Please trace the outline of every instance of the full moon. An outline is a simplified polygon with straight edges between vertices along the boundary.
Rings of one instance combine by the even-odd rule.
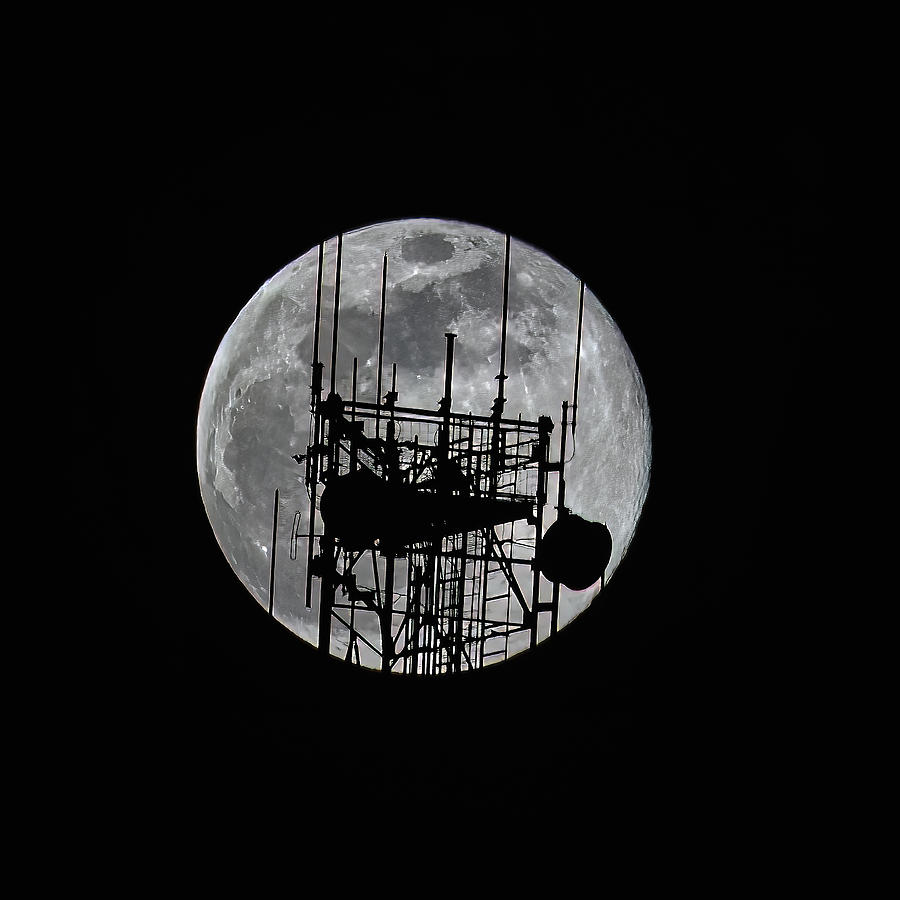
[[[456,334],[452,387],[453,412],[488,417],[498,390],[504,281],[509,304],[505,348],[505,418],[535,421],[546,415],[553,420],[551,458],[558,459],[565,430],[565,507],[579,517],[606,525],[613,545],[604,576],[584,591],[558,587],[558,627],[569,625],[611,581],[633,538],[649,486],[651,455],[651,426],[644,384],[625,338],[590,287],[541,250],[514,238],[500,233],[483,226],[433,219],[412,219],[371,225],[341,236],[337,341],[332,354],[339,239],[332,237],[285,266],[262,285],[226,331],[211,364],[202,393],[197,428],[197,466],[203,504],[220,547],[245,588],[283,626],[315,646],[319,636],[317,604],[307,607],[307,553],[296,551],[299,520],[306,525],[310,496],[301,461],[313,443],[310,391],[318,292],[320,298],[319,351],[327,394],[332,370],[336,392],[347,400],[355,383],[359,401],[378,403],[380,333],[383,337],[383,394],[391,389],[394,365],[398,406],[436,411],[445,389],[445,334]],[[545,532],[557,519],[557,474],[550,471],[542,526]],[[356,626],[363,642],[377,647],[381,638],[377,622],[360,618]],[[348,645],[337,638],[330,643],[333,656],[348,656]],[[510,639],[509,656],[528,648],[527,639]],[[358,662],[375,668],[379,664],[364,647]],[[549,599],[552,584],[541,577],[540,597]],[[410,425],[399,422],[400,438],[411,438]],[[568,403],[568,423],[563,424],[562,402]]]

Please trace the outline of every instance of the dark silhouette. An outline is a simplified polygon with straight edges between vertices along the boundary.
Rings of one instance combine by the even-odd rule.
[[[584,590],[603,579],[612,551],[612,539],[609,531],[604,524],[588,521],[572,513],[562,516],[547,529],[542,542],[538,562],[541,575],[553,582],[560,582],[570,589],[578,591]]]
[[[479,668],[494,657],[506,658],[517,638],[534,647],[542,636],[558,630],[560,584],[582,591],[602,579],[612,549],[608,529],[570,514],[565,506],[566,435],[569,427],[569,400],[563,400],[558,460],[549,459],[553,421],[545,415],[534,421],[504,417],[510,241],[506,238],[497,393],[488,416],[453,412],[452,391],[455,334],[446,333],[444,395],[431,410],[399,406],[396,363],[392,365],[390,390],[381,395],[388,258],[383,259],[376,404],[357,399],[357,360],[353,359],[351,396],[348,402],[336,392],[341,244],[338,237],[329,392],[323,400],[322,369],[318,354],[324,244],[319,247],[314,346],[311,378],[312,444],[291,458],[304,467],[304,481],[310,497],[308,533],[300,533],[298,511],[291,533],[291,559],[296,559],[298,541],[307,540],[306,607],[318,600],[318,649],[329,654],[334,634],[347,641],[346,660],[360,663],[362,652],[385,672],[397,669],[410,674],[433,674]],[[558,521],[542,534],[549,475],[556,473]],[[370,633],[373,613],[380,624],[380,645],[358,627],[359,615],[368,616]],[[572,427],[574,437],[579,352],[576,346]],[[549,601],[541,592],[541,576],[553,583]],[[580,346],[584,285],[580,286],[578,342]]]

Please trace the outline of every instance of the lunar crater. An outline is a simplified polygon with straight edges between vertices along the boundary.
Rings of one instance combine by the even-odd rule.
[[[448,260],[454,255],[454,244],[443,235],[431,233],[419,236],[406,238],[401,244],[401,253],[404,259],[411,262],[423,263],[429,265]]]

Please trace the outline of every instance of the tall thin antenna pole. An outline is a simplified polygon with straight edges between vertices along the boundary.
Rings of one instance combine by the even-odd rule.
[[[580,280],[578,322],[575,361],[573,402],[571,407],[572,415],[572,431],[574,439],[577,417],[577,407],[579,380],[580,358],[580,351],[582,338],[582,334],[584,303],[584,282]]]
[[[505,259],[503,283],[503,297],[501,331],[500,366],[499,373],[496,377],[499,383],[498,392],[498,415],[502,415],[503,407],[505,403],[505,388],[504,383],[507,377],[505,370],[508,315],[509,283],[510,255],[510,237],[507,233],[505,244]]]
[[[449,455],[451,420],[452,394],[452,381],[454,350],[454,342],[457,336],[455,333],[445,333],[446,345],[444,392],[440,405],[442,416],[442,422],[439,434],[439,442],[438,449],[440,462],[443,466]],[[441,490],[447,486],[441,479]]]
[[[332,394],[335,394],[337,353],[341,278],[342,246],[342,234],[338,234],[335,276],[334,309],[333,318],[332,341],[332,351],[330,381],[330,390]]]
[[[501,329],[500,359],[499,372],[496,378],[498,382],[498,391],[492,409],[493,426],[491,448],[491,463],[489,471],[489,492],[492,497],[496,494],[497,480],[501,463],[501,448],[500,444],[501,428],[500,422],[506,401],[504,383],[508,376],[505,371],[507,329],[508,317],[509,278],[510,256],[510,237],[507,233],[505,243],[505,257],[503,283],[503,295]]]
[[[324,250],[324,242],[319,244],[318,253],[316,291],[316,302],[314,332],[314,344],[313,367],[319,362],[319,342],[320,336],[321,302]]]
[[[274,493],[274,500],[273,523],[270,560],[269,599],[268,610],[269,615],[272,616],[274,611],[275,577],[276,541],[277,534],[279,503],[279,491],[277,488]]]
[[[351,410],[350,417],[352,422],[356,421],[357,386],[358,370],[358,357],[353,357],[352,377],[351,400]],[[357,433],[355,432],[351,435],[350,442],[350,467],[351,471],[357,471],[358,461]]]
[[[305,608],[312,609],[312,567],[314,552],[314,544],[318,474],[320,461],[319,447],[320,437],[320,424],[319,405],[321,398],[322,372],[323,365],[319,360],[319,348],[324,250],[324,242],[319,244],[316,290],[316,302],[314,336],[314,352],[312,366],[311,401],[314,424],[312,447],[308,451],[308,469],[307,486],[309,493],[309,532],[307,552]]]
[[[386,305],[386,291],[388,260],[387,252],[383,258],[380,319],[379,332],[378,361],[376,395],[376,439],[379,435],[380,414],[382,399],[382,379],[385,311]]]
[[[445,334],[446,345],[445,366],[444,401],[445,405],[445,418],[449,418],[452,401],[452,382],[454,347],[453,345],[457,335],[449,332]]]

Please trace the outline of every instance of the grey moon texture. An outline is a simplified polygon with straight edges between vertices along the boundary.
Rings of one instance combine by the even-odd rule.
[[[313,247],[263,283],[227,330],[213,359],[202,393],[197,428],[197,464],[202,500],[217,540],[235,573],[256,601],[268,609],[271,553],[276,552],[274,616],[281,625],[316,646],[318,608],[305,609],[305,551],[290,559],[290,538],[296,512],[306,518],[309,501],[301,467],[291,458],[312,444],[310,406],[318,247]],[[484,227],[455,221],[412,219],[371,225],[343,235],[335,390],[345,398],[350,397],[353,358],[358,357],[358,399],[375,402],[383,255],[388,254],[384,340],[384,392],[390,389],[391,364],[396,362],[399,405],[437,410],[443,392],[445,332],[456,333],[453,390],[453,411],[488,416],[497,390],[506,235]],[[613,539],[605,580],[608,585],[632,541],[650,483],[651,426],[644,384],[625,338],[590,287],[585,284],[575,440],[569,429],[566,451],[566,506],[576,515],[606,524]],[[580,279],[542,251],[511,236],[510,246],[505,418],[552,417],[551,458],[558,459],[562,401],[573,401]],[[327,393],[332,363],[332,330],[338,240],[325,240],[319,353]],[[564,627],[588,607],[602,585],[577,592],[560,587],[559,625]],[[550,474],[544,530],[556,520],[556,475]],[[275,548],[272,544],[274,491],[279,491]],[[333,641],[331,653],[343,657],[347,647]],[[542,601],[552,587],[542,579]],[[526,642],[510,648],[511,655],[527,647]]]

